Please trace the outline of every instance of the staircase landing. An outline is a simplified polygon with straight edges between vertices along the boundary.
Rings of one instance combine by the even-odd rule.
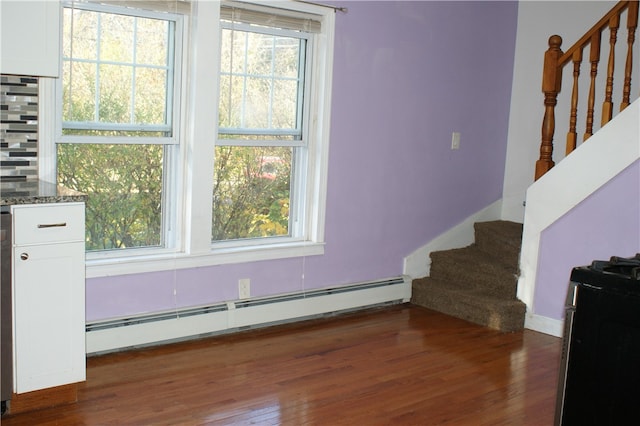
[[[522,225],[517,223],[505,221],[475,223],[475,243],[465,248],[434,252],[430,256],[432,261],[430,276],[414,280],[412,284],[412,303],[421,306],[503,332],[519,331],[523,329],[526,309],[526,305],[516,298],[519,254],[521,245]]]

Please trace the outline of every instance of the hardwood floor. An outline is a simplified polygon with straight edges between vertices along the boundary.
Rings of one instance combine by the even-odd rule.
[[[409,304],[369,310],[355,313],[145,349],[88,358],[87,381],[79,386],[77,404],[3,417],[2,426],[25,425],[150,425],[255,424],[276,425],[552,425],[561,341],[557,338],[531,331],[503,334]]]

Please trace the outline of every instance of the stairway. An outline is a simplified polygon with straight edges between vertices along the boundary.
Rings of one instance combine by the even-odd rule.
[[[521,246],[522,224],[504,221],[474,223],[475,235],[475,243],[465,248],[431,252],[431,261],[430,276],[414,280],[412,284],[412,303],[484,326],[504,332],[523,330],[526,307],[516,296],[519,255]]]

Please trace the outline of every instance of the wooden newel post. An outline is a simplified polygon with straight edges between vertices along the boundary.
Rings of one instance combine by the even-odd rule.
[[[545,52],[543,73],[542,90],[544,94],[544,101],[545,109],[542,127],[542,139],[540,149],[540,156],[536,163],[535,170],[535,181],[539,178],[555,165],[552,159],[553,149],[553,138],[555,130],[555,106],[557,102],[557,96],[561,89],[562,70],[558,65],[558,60],[564,54],[560,48],[563,39],[558,35],[554,35],[549,38],[549,49]]]

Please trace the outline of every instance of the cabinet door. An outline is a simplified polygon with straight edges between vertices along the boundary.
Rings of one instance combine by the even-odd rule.
[[[74,242],[73,243],[21,246],[14,247],[14,284],[15,388],[16,394],[85,380],[85,321],[84,242]]]
[[[60,5],[58,1],[42,0],[33,1],[1,0],[0,5],[1,32],[0,43],[0,73],[21,75],[55,77],[59,77],[60,33]]]

